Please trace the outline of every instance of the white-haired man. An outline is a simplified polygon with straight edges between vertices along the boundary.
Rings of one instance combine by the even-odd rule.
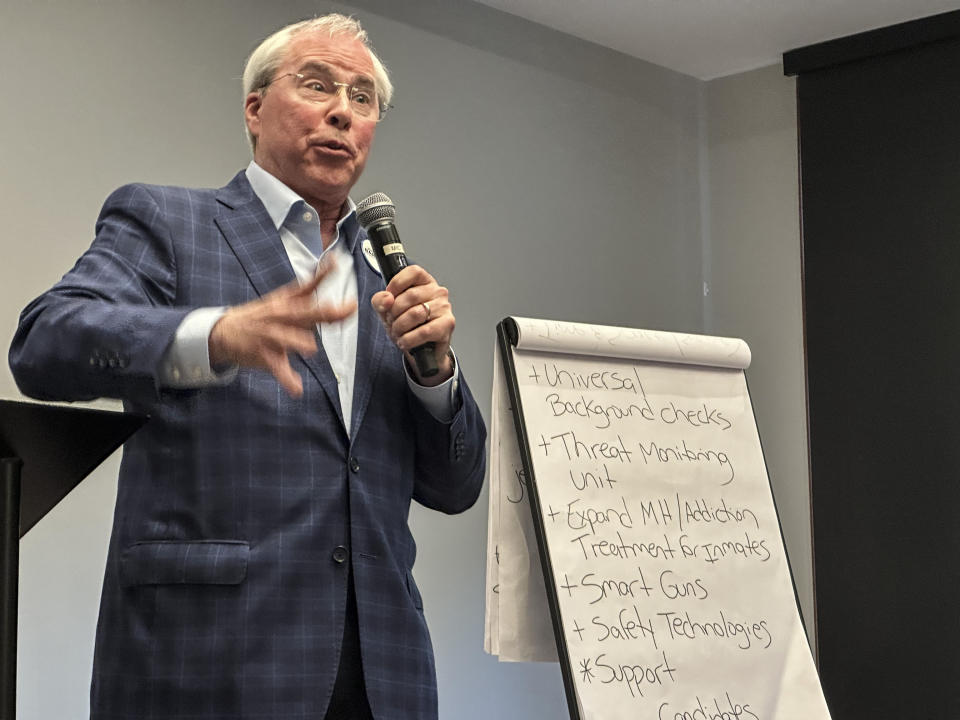
[[[283,28],[253,51],[244,74],[244,115],[255,159],[225,187],[210,191],[131,184],[107,199],[91,247],[60,282],[25,309],[9,355],[15,377],[24,393],[47,399],[123,398],[126,409],[151,415],[151,421],[125,447],[98,626],[90,714],[98,719],[431,720],[438,716],[433,654],[412,569],[416,548],[406,522],[411,498],[442,512],[457,513],[473,505],[483,482],[485,429],[449,346],[455,323],[448,292],[419,266],[405,268],[386,286],[362,250],[364,238],[348,194],[362,171],[393,88],[357,21],[334,14]],[[432,341],[440,374],[419,378],[408,350]]]

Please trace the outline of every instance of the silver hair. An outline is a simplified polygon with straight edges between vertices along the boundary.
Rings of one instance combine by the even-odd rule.
[[[266,88],[273,79],[284,58],[283,57],[292,39],[303,32],[320,31],[328,33],[330,37],[347,37],[360,41],[369,51],[373,66],[374,79],[378,100],[381,106],[389,105],[393,95],[393,87],[386,68],[375,52],[366,32],[355,18],[336,13],[332,13],[287,25],[263,40],[253,51],[247,59],[242,78],[242,86],[244,99],[250,93]],[[256,141],[247,128],[247,137],[252,148],[256,150]]]

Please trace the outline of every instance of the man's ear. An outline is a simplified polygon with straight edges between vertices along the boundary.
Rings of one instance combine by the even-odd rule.
[[[251,92],[245,97],[244,111],[245,121],[249,132],[254,138],[258,138],[260,131],[260,119],[259,115],[262,104],[262,92]]]

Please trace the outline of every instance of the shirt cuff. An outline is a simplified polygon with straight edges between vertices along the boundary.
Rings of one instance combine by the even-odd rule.
[[[209,357],[209,337],[213,327],[226,311],[226,307],[210,307],[195,310],[186,315],[176,330],[173,340],[161,358],[158,376],[160,386],[173,389],[188,389],[229,384],[236,376],[238,368],[233,366],[218,372],[211,369]]]
[[[431,387],[423,386],[415,381],[405,361],[403,364],[409,388],[427,410],[438,422],[449,423],[459,408],[459,369],[455,354],[451,346],[450,353],[453,364],[453,375],[446,381],[436,386]]]

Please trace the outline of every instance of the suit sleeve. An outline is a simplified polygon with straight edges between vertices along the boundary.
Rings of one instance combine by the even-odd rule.
[[[486,430],[483,419],[462,372],[459,380],[460,406],[449,423],[437,421],[420,402],[411,396],[410,405],[416,424],[417,476],[414,487],[414,499],[428,508],[451,514],[465,511],[475,503],[481,491],[486,463],[485,450]]]
[[[23,311],[9,353],[9,362],[18,386],[25,395],[44,400],[83,400],[104,397],[149,401],[158,393],[157,375],[159,362],[190,307],[174,307],[177,291],[177,266],[172,242],[158,191],[139,185],[121,187],[108,198],[97,221],[95,241],[75,265],[54,287],[30,303]]]

